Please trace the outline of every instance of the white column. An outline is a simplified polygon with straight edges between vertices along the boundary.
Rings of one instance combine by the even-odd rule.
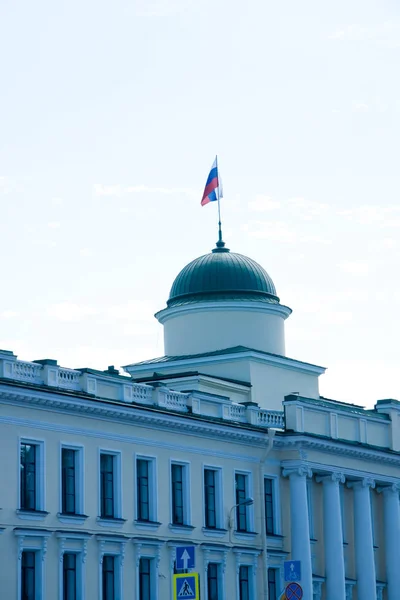
[[[353,488],[354,498],[354,518],[355,540],[355,559],[357,579],[357,598],[364,600],[376,600],[376,575],[374,555],[371,508],[370,488],[375,487],[375,483],[371,478],[366,478],[360,481],[349,483],[348,486]]]
[[[398,600],[400,593],[400,528],[399,483],[381,488],[378,490],[383,493],[384,499],[384,513],[385,555],[387,583],[387,600]]]
[[[343,531],[342,522],[339,483],[344,483],[345,479],[343,475],[339,473],[334,473],[317,478],[316,480],[323,483],[323,510],[325,563],[326,581],[326,597],[330,600],[346,600],[344,556],[343,549]]]
[[[301,583],[303,590],[305,599],[313,599],[312,569],[310,539],[309,532],[309,522],[307,498],[307,477],[313,476],[311,471],[306,465],[294,468],[288,468],[283,470],[283,476],[288,476],[290,483],[290,502],[291,524],[291,560],[301,560],[302,579]]]

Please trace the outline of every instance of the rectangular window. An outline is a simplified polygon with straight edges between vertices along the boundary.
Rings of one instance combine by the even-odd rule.
[[[250,600],[250,595],[249,574],[250,570],[248,566],[241,565],[239,569],[239,600]]]
[[[171,464],[171,469],[172,502],[172,524],[181,525],[185,524],[184,487],[184,466],[179,464]]]
[[[63,600],[77,600],[77,573],[76,554],[68,552],[63,554]]]
[[[204,469],[204,486],[205,508],[205,528],[215,529],[218,527],[217,502],[217,471],[214,469]]]
[[[150,500],[150,481],[149,477],[150,473],[150,461],[145,459],[137,459],[136,467],[137,465],[137,519],[140,521],[151,521]]]
[[[220,565],[217,563],[209,563],[207,573],[207,582],[208,600],[220,600],[219,575]]]
[[[275,533],[274,518],[274,510],[273,487],[273,480],[269,478],[264,478],[264,500],[265,510],[266,532],[267,535]]]
[[[139,565],[139,600],[151,600],[152,589],[151,582],[151,559],[145,558],[140,558]]]
[[[22,551],[21,566],[21,600],[36,600],[36,557],[35,552],[31,551]]]
[[[244,474],[236,473],[235,476],[235,490],[236,496],[235,501],[236,505],[236,525],[237,531],[248,531],[248,507],[242,503],[248,498],[248,476]]]
[[[268,571],[268,599],[271,600],[277,600],[277,570],[273,568],[269,568]]]
[[[100,455],[100,516],[103,518],[114,518],[115,516],[114,479],[115,474],[114,471],[114,466],[115,456],[111,454],[104,454],[106,453]]]
[[[116,600],[115,597],[115,557],[110,555],[103,555],[102,572],[102,600]]]
[[[37,465],[38,455],[39,453],[37,444],[25,443],[21,443],[20,448],[20,508],[23,510],[38,510],[38,493],[37,486],[38,480]]]
[[[77,471],[76,467],[77,465],[77,450],[66,448],[62,448],[62,514],[75,514],[77,511],[76,501]]]

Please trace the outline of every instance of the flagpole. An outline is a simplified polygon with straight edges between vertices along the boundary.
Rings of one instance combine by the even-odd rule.
[[[220,202],[220,190],[219,179],[218,162],[218,158],[216,154],[216,162],[218,177],[217,199],[218,201],[218,229],[219,237],[218,241],[217,246],[221,246],[225,244],[223,244],[222,235],[221,219]]]

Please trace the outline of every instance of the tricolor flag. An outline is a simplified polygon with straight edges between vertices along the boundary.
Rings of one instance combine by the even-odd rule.
[[[206,184],[201,202],[202,207],[208,203],[219,200],[219,198],[223,197],[222,184],[219,177],[217,161],[217,157],[216,157],[209,174]]]

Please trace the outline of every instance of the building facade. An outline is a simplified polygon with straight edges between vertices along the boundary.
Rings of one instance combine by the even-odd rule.
[[[400,401],[380,400],[372,410],[319,397],[318,379],[325,369],[285,356],[284,322],[292,310],[281,304],[271,278],[255,261],[227,250],[221,241],[213,251],[186,266],[173,283],[167,307],[155,315],[164,328],[165,353],[163,357],[126,366],[124,375],[110,366],[107,371],[61,368],[55,360],[19,361],[12,351],[0,351],[0,460],[2,479],[0,490],[0,579],[3,596],[8,600],[172,600],[172,578],[182,560],[182,547],[195,546],[195,572],[199,572],[201,600],[278,600],[284,589],[284,560],[301,560],[301,586],[306,600],[400,600]]]

